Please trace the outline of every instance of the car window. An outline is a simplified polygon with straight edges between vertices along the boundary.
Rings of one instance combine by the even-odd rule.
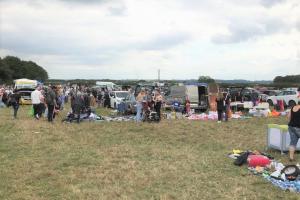
[[[116,97],[115,96],[114,92],[110,92],[110,96],[112,97]]]
[[[133,94],[129,94],[125,99],[127,101],[135,101],[135,98]]]
[[[296,94],[292,91],[285,91],[285,95],[293,95]]]
[[[251,92],[248,90],[247,90],[243,92],[245,96],[246,95],[250,95]]]
[[[126,92],[117,92],[116,95],[118,98],[126,98],[129,94]]]
[[[280,92],[276,95],[279,96],[283,96],[284,94],[284,92]]]

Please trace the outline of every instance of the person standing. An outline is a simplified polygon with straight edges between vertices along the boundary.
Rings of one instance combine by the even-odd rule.
[[[102,101],[103,95],[102,94],[102,90],[100,91],[98,91],[97,96],[97,101],[98,107],[97,105],[98,108],[104,105],[102,105]]]
[[[300,137],[300,101],[297,106],[292,107],[288,115],[289,120],[288,127],[289,132],[291,140],[290,142],[289,153],[289,157],[290,161],[294,161],[294,155],[297,144]]]
[[[41,91],[41,87],[39,86],[37,86],[35,90],[31,93],[31,98],[34,112],[34,116],[37,120],[38,119],[40,118],[42,114],[41,105],[41,100],[43,97]]]
[[[84,99],[83,95],[79,90],[75,96],[74,95],[73,111],[73,112],[76,116],[77,123],[80,123],[80,115],[84,107]]]
[[[225,121],[227,122],[229,118],[230,110],[231,97],[229,91],[228,91],[225,98]]]
[[[56,95],[54,91],[55,87],[53,86],[51,87],[49,87],[47,93],[46,98],[46,102],[48,109],[48,115],[47,113],[48,122],[53,122],[54,115],[55,115],[54,111],[56,104]]]
[[[163,98],[159,90],[156,90],[155,93],[154,100],[154,104],[155,102],[154,108],[157,114],[159,122],[161,119],[161,108],[163,100]]]
[[[63,91],[59,97],[61,103],[60,110],[63,110],[64,109],[65,101],[65,94]]]
[[[4,88],[0,88],[0,108],[5,107],[5,105],[3,101],[2,101],[4,93]]]
[[[223,114],[225,105],[224,97],[223,99],[223,94],[221,93],[219,93],[216,100],[217,106],[218,119],[218,123],[222,123],[221,122],[223,118]]]
[[[13,93],[9,96],[8,103],[9,101],[8,106],[12,106],[13,110],[13,114],[14,113],[13,115],[15,120],[17,117],[17,113],[19,108],[19,104],[20,98],[21,97],[20,94],[16,93]]]
[[[136,99],[136,107],[137,111],[136,116],[136,121],[138,122],[142,121],[142,114],[143,102],[145,98],[145,91],[143,88],[137,96]]]
[[[106,90],[104,96],[104,107],[106,108],[110,108],[111,107],[110,103],[111,105],[110,99],[109,92],[110,91]]]

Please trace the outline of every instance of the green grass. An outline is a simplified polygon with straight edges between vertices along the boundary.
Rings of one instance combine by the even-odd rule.
[[[104,122],[73,124],[64,124],[60,122],[65,112],[56,119],[54,124],[50,124],[43,120],[37,121],[30,118],[27,113],[28,107],[21,107],[18,120],[12,120],[10,109],[0,109],[0,199],[135,199],[139,200],[144,199],[231,199],[300,199],[299,195],[283,191],[273,186],[262,178],[248,173],[246,167],[235,167],[231,159],[227,158],[226,154],[234,148],[256,150],[264,150],[266,143],[266,124],[271,123],[287,124],[287,120],[283,118],[258,118],[246,120],[233,120],[228,123],[204,122],[183,120],[163,121],[159,124],[124,122]],[[287,163],[287,156],[283,156],[277,151],[268,151],[282,161]],[[109,114],[108,110],[98,109],[97,112]]]

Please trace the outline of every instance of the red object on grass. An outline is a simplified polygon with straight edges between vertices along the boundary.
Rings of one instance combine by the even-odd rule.
[[[258,167],[256,166],[264,167],[270,164],[271,162],[269,158],[265,156],[261,155],[249,155],[247,160],[248,162],[249,167]]]

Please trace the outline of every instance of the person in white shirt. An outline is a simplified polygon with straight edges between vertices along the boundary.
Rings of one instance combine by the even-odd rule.
[[[34,114],[34,116],[37,120],[38,119],[41,117],[42,113],[41,104],[42,104],[41,100],[43,97],[43,96],[41,92],[41,87],[39,86],[37,86],[35,90],[31,93],[31,98],[33,106]]]

